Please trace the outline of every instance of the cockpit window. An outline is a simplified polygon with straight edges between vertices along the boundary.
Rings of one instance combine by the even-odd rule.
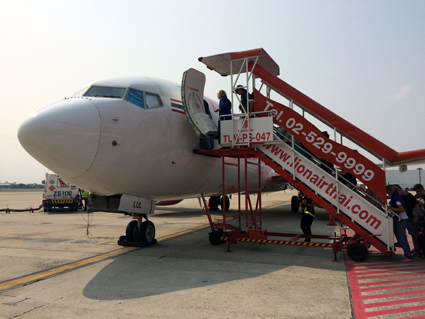
[[[84,95],[84,96],[97,97],[118,98],[123,98],[124,94],[125,94],[126,88],[105,87],[99,86],[92,86]]]
[[[146,102],[147,108],[153,108],[162,106],[162,102],[160,97],[156,94],[148,93],[146,93]]]
[[[144,107],[143,94],[142,92],[131,89],[129,89],[129,91],[126,97],[126,100],[138,106],[143,108]]]
[[[87,87],[84,87],[84,88],[73,94],[72,97],[80,97],[85,90],[86,92]]]

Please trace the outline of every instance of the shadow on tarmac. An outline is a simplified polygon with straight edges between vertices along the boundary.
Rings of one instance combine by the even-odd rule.
[[[259,244],[239,243],[231,246],[232,253],[225,253],[228,245],[213,246],[209,243],[208,236],[209,229],[203,229],[168,240],[160,241],[157,245],[137,250],[117,257],[106,265],[84,288],[83,293],[85,297],[96,300],[114,300],[131,299],[159,295],[191,289],[205,287],[209,290],[224,288],[217,285],[255,278],[262,281],[260,277],[283,271],[290,276],[295,267],[306,267],[311,268],[310,273],[318,269],[345,272],[345,262],[332,263],[333,252],[329,249],[294,246],[263,245]],[[299,227],[300,214],[285,212],[278,214],[274,212],[267,217],[269,225],[274,225],[272,231],[292,232]],[[322,234],[332,234],[333,227],[328,226],[324,212],[316,222],[315,232]],[[343,261],[343,254],[339,253],[338,258]],[[287,215],[282,225],[282,214]],[[183,214],[179,213],[180,219]]]

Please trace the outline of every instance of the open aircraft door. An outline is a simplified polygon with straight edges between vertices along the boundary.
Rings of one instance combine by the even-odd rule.
[[[218,130],[216,125],[209,114],[207,114],[204,105],[204,97],[205,75],[202,73],[194,69],[190,69],[184,72],[182,80],[181,91],[183,108],[187,118],[196,133],[200,137],[210,138],[217,136]]]

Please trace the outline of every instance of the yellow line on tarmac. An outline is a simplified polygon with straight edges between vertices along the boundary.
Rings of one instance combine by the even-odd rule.
[[[139,247],[125,247],[127,248],[120,249],[107,253],[92,257],[72,263],[54,268],[44,271],[26,276],[1,283],[0,284],[0,291],[7,289],[14,288],[15,286],[19,286],[51,276],[71,270],[107,259],[116,256],[132,251],[139,249]],[[157,240],[162,241],[168,239],[176,237],[209,227],[211,225],[207,224],[207,225],[200,226],[192,229],[167,236],[162,237]]]
[[[117,250],[104,254],[82,260],[62,266],[54,268],[38,273],[37,273],[20,278],[8,281],[0,284],[0,291],[6,289],[16,286],[25,284],[29,282],[39,280],[44,278],[50,276],[63,272],[71,270],[79,267],[93,263],[115,256],[134,250],[138,249],[138,247],[128,247],[126,248]]]

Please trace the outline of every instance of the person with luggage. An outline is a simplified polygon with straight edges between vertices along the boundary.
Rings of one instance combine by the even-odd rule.
[[[407,228],[409,234],[411,235],[414,248],[412,251],[412,253],[414,256],[418,254],[418,241],[417,228],[418,224],[419,206],[416,199],[411,193],[407,192],[403,189],[398,184],[394,184],[398,189],[401,196],[406,205],[406,213],[408,217],[406,228]]]
[[[401,262],[411,262],[414,258],[411,252],[409,244],[407,240],[406,233],[406,226],[408,218],[406,212],[406,205],[402,199],[397,187],[393,185],[386,185],[386,192],[390,197],[389,208],[394,212],[399,215],[400,219],[395,216],[393,220],[394,224],[394,234],[397,240],[404,252],[405,257]]]
[[[419,209],[418,218],[418,229],[417,227],[418,235],[418,255],[421,257],[425,258],[425,193],[424,186],[421,184],[416,184],[413,188],[416,193],[416,198],[418,202]]]

